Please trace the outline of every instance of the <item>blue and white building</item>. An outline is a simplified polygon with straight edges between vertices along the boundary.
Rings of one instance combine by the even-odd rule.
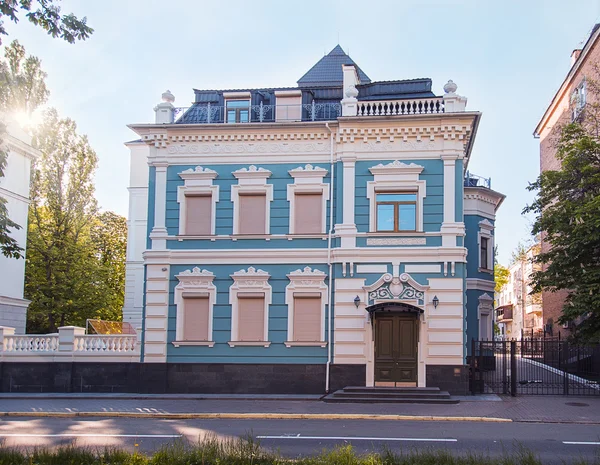
[[[156,123],[129,125],[140,139],[127,144],[131,151],[129,239],[124,319],[138,327],[142,338],[142,362],[155,365],[169,379],[167,390],[193,392],[326,392],[348,385],[437,386],[456,393],[466,392],[468,376],[466,361],[471,338],[491,338],[493,321],[493,257],[495,212],[505,196],[490,189],[489,182],[467,174],[481,113],[466,110],[466,98],[456,94],[457,86],[449,80],[441,97],[433,93],[430,79],[373,82],[338,45],[299,79],[297,87],[236,90],[196,90],[192,107],[176,109],[173,95],[167,91],[155,109]]]

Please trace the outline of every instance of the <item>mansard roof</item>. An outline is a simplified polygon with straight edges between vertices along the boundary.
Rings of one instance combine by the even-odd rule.
[[[342,65],[355,65],[360,79],[361,83],[371,83],[370,79],[343,50],[338,44],[331,52],[322,58],[305,74],[297,81],[298,87],[325,86],[341,86],[343,83],[343,76]]]

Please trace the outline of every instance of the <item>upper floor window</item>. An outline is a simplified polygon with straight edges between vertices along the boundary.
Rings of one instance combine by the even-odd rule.
[[[369,201],[369,231],[394,233],[401,232],[423,232],[423,204],[426,194],[426,181],[419,179],[424,167],[413,163],[405,163],[398,161],[388,163],[374,166],[368,169],[373,175],[373,181],[367,182],[367,197]]]
[[[488,256],[489,243],[489,239],[486,237],[481,237],[481,245],[480,249],[481,259],[480,257],[481,268],[485,269],[489,269]]]
[[[180,178],[184,180],[184,185],[178,187],[177,196],[177,201],[180,207],[179,216],[179,235],[184,236],[207,236],[215,234],[216,212],[216,204],[219,200],[219,187],[213,184],[214,179],[219,175],[213,170],[198,166],[178,173]]]
[[[226,123],[245,123],[249,122],[250,114],[250,100],[230,100],[226,102]]]
[[[416,192],[386,192],[376,194],[377,213],[377,231],[382,232],[393,232],[416,231],[417,201],[417,196]]]
[[[328,185],[323,183],[323,179],[327,173],[326,169],[308,164],[304,167],[300,166],[289,171],[289,173],[294,179],[294,183],[287,186],[287,198],[290,203],[289,226],[289,230],[290,234],[313,234],[320,235],[325,233],[326,227],[326,208],[329,197]]]
[[[267,183],[267,178],[271,176],[271,171],[251,165],[249,168],[242,168],[232,173],[238,180],[238,184],[231,187],[231,200],[233,203],[233,234],[238,235],[242,234],[247,235],[268,235],[270,232],[270,202],[273,201],[273,185]]]
[[[572,94],[572,120],[575,120],[581,113],[586,104],[586,81],[584,78],[574,90]]]

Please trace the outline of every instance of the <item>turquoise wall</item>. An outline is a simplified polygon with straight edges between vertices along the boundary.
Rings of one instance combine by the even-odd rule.
[[[202,266],[215,274],[214,284],[217,289],[217,299],[214,308],[213,333],[214,347],[192,346],[175,347],[170,343],[176,339],[176,307],[174,303],[174,290],[179,281],[174,276],[197,265],[192,264],[184,266],[176,265],[171,266],[171,278],[170,282],[167,357],[167,362],[230,363],[264,363],[268,358],[268,363],[310,363],[319,364],[327,362],[327,347],[285,347],[284,343],[287,339],[288,308],[285,302],[285,288],[290,282],[286,275],[306,265],[255,265],[271,275],[269,282],[272,288],[272,302],[269,308],[269,327],[268,338],[271,343],[270,347],[231,347],[226,343],[231,340],[231,306],[229,302],[229,289],[234,282],[230,275],[242,269],[248,269],[248,265],[208,265]],[[328,266],[324,264],[311,264],[310,267],[329,273]],[[327,323],[325,319],[325,329],[327,338]],[[329,279],[324,281],[329,286]]]

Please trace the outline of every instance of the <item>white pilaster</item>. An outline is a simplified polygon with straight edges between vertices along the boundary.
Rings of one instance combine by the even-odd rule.
[[[357,230],[355,222],[355,170],[356,156],[344,156],[341,158],[343,165],[343,216],[343,223],[336,225],[335,229],[337,234],[341,237],[341,248],[352,248],[356,247],[356,238]]]
[[[166,203],[167,163],[160,162],[154,164],[156,170],[155,173],[155,194],[154,217],[154,225],[150,235],[153,250],[162,250],[166,249],[166,238],[167,234],[166,223]]]
[[[169,305],[169,287],[170,265],[147,265],[146,274],[146,298],[144,340],[144,362],[151,363],[162,363],[166,362],[167,337]]]
[[[456,221],[456,190],[457,186],[456,175],[456,160],[460,155],[456,153],[449,153],[441,155],[444,165],[443,189],[444,197],[443,223],[441,227],[442,239],[442,247],[457,247],[457,237],[464,235],[464,223]]]

